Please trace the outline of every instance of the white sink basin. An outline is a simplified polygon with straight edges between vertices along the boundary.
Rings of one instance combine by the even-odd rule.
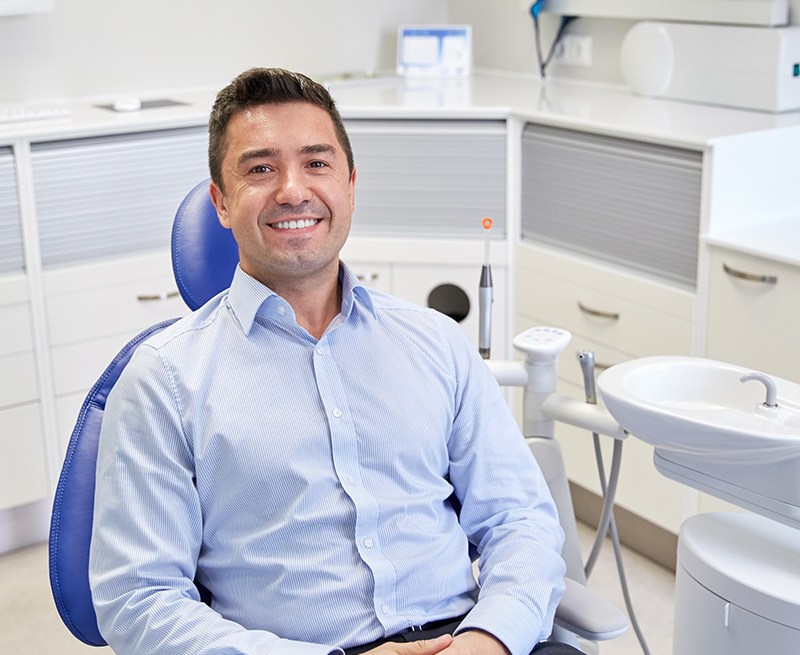
[[[776,462],[800,454],[800,385],[771,376],[777,395],[777,408],[763,406],[768,392],[765,384],[757,380],[739,381],[743,376],[752,373],[751,369],[706,359],[690,357],[649,357],[634,360],[611,367],[599,376],[597,383],[608,411],[625,430],[661,450],[707,458],[717,462],[746,462],[750,464]]]

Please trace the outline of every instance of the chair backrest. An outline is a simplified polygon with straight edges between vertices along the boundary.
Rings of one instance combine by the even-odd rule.
[[[107,645],[98,629],[89,586],[88,566],[93,517],[96,460],[100,430],[108,394],[137,347],[145,339],[178,319],[170,319],[146,329],[126,344],[103,373],[88,394],[80,410],[76,425],[72,433],[56,490],[51,520],[49,540],[50,584],[58,612],[68,629],[80,640],[90,645],[99,646]]]
[[[220,224],[208,190],[210,180],[205,180],[192,189],[181,204],[175,216],[172,233],[172,260],[174,276],[183,299],[192,311],[198,308],[209,299],[230,286],[239,257],[238,248],[231,232]]]

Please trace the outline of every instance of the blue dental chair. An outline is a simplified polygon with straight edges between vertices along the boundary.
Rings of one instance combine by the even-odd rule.
[[[63,622],[77,639],[91,646],[105,646],[106,642],[99,631],[92,602],[88,574],[89,552],[92,531],[96,459],[101,424],[108,394],[140,343],[178,319],[171,319],[150,327],[128,342],[103,373],[88,394],[82,406],[70,440],[55,494],[49,538],[50,583],[56,606]],[[176,213],[172,234],[172,261],[174,276],[183,299],[191,310],[196,309],[230,285],[238,260],[238,249],[230,231],[220,225],[208,192],[209,181],[205,180],[190,191]],[[614,638],[627,630],[627,618],[605,599],[581,584],[567,579],[567,591],[557,611],[556,622],[558,629],[593,642]]]

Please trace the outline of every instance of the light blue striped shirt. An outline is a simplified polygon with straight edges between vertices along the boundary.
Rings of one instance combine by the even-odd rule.
[[[118,655],[231,654],[322,655],[340,647],[359,645],[425,622],[468,614],[459,629],[478,628],[494,634],[516,655],[525,655],[550,632],[554,611],[563,589],[562,535],[546,485],[493,377],[458,325],[440,313],[361,287],[347,266],[341,265],[342,310],[318,341],[297,325],[290,304],[238,269],[231,288],[140,346],[109,397],[100,442],[90,575],[100,631]],[[211,606],[198,602],[195,579],[213,593]],[[472,575],[470,550],[481,554],[479,586]],[[449,497],[454,493],[461,506],[459,518]]]

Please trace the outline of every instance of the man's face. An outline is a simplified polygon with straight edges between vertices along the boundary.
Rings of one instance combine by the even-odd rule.
[[[355,171],[350,174],[346,155],[337,139],[332,121],[324,110],[309,103],[294,103],[260,105],[234,115],[226,128],[227,146],[222,163],[222,180],[226,193],[212,183],[211,195],[223,226],[231,228],[239,247],[241,265],[244,271],[272,288],[304,279],[324,279],[318,276],[338,275],[338,255],[348,236],[354,204]]]

